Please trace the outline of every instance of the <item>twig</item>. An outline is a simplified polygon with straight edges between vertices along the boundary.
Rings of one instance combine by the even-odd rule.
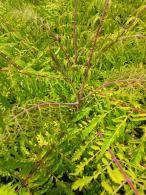
[[[44,103],[39,103],[34,105],[30,107],[25,109],[19,113],[14,116],[13,117],[10,121],[12,121],[21,116],[22,116],[27,113],[32,111],[33,110],[34,110],[47,107],[56,107],[60,106],[69,107],[76,107],[78,106],[78,102],[68,103],[54,102],[42,102]]]
[[[63,77],[59,77],[51,75],[52,76],[50,76],[46,74],[39,74],[35,72],[31,72],[27,71],[29,72],[22,70],[17,70],[19,74],[26,75],[27,76],[31,76],[29,77],[33,76],[42,78],[51,79],[63,79]],[[5,68],[0,68],[0,72],[5,72],[5,73],[9,72],[9,68],[7,67]]]
[[[146,112],[143,110],[139,108],[135,107],[130,107],[131,111],[135,113],[137,113],[146,114]],[[117,103],[117,106],[119,106],[123,108],[125,107],[129,107],[130,105],[129,106],[126,102],[122,102],[121,99],[119,103]],[[109,98],[113,101],[116,101],[118,99],[113,99]]]
[[[15,67],[18,72],[19,73],[30,76],[33,75],[37,77],[51,78],[53,78],[47,75],[36,74],[23,71],[22,67],[19,66],[19,65],[12,61],[10,57],[6,56],[7,55],[3,53],[1,52],[0,51],[0,55],[10,64],[14,67]],[[59,61],[55,55],[50,51],[52,50],[49,50],[50,52],[51,57],[57,66],[57,67],[62,74],[64,78],[64,80],[65,80],[70,83],[71,86],[74,92],[76,92],[75,88],[72,81],[71,80],[67,75],[65,71],[61,68],[61,65]],[[7,68],[0,68],[0,72],[9,72],[9,69]],[[55,76],[54,78],[56,78]]]
[[[107,10],[109,6],[109,0],[105,0],[104,8],[102,14],[101,18],[100,19],[100,23],[96,30],[96,34],[95,34],[91,49],[90,50],[89,56],[85,64],[84,75],[84,79],[80,87],[78,97],[78,99],[79,103],[82,97],[82,94],[84,90],[86,79],[88,78],[89,70],[91,67],[91,62],[95,49],[97,40],[99,37],[100,33],[101,33],[104,22],[105,19],[107,14]]]
[[[138,10],[135,16],[132,21],[128,24],[125,24],[122,30],[116,38],[116,39],[112,41],[108,44],[106,45],[99,51],[97,56],[96,56],[98,59],[98,61],[100,57],[101,58],[105,51],[108,51],[108,49],[120,40],[125,39],[127,38],[125,37],[130,38],[130,37],[132,38],[132,34],[131,36],[122,36],[125,34],[130,30],[130,28],[135,26],[136,25],[136,21],[140,16],[141,12],[146,9],[146,6],[143,6],[143,7],[140,11]],[[145,39],[146,37],[146,36],[139,34],[139,35],[137,34],[135,35],[133,35],[133,37],[140,39]]]
[[[77,107],[79,106],[79,102],[77,101],[75,102],[66,103],[60,102],[42,102],[34,105],[30,107],[25,109],[19,113],[14,116],[10,121],[14,120],[19,117],[33,110],[40,109],[38,108],[53,107],[63,106],[68,107]],[[129,80],[118,80],[105,83],[102,85],[98,87],[92,91],[87,94],[89,95],[87,95],[83,97],[82,97],[81,101],[82,101],[93,95],[102,89],[109,86],[113,84],[123,83],[123,82],[127,83],[130,82],[134,83],[140,81],[137,79],[133,79]],[[138,112],[139,112],[141,111],[136,108],[134,108],[133,111]],[[139,80],[142,82],[146,81],[146,80]]]
[[[89,70],[91,67],[91,62],[94,51],[95,50],[96,42],[99,36],[100,32],[102,28],[103,23],[105,19],[107,10],[108,9],[109,1],[107,1],[109,0],[105,1],[105,4],[102,16],[102,22],[97,29],[97,33],[96,33],[92,48],[91,49],[89,57],[89,59],[87,60],[84,72],[84,78],[85,78],[82,83],[79,90],[78,95],[78,101],[80,102],[82,99],[84,89],[87,78],[88,78]],[[105,46],[99,51],[97,56],[95,56],[99,59],[104,53],[106,51],[112,46],[120,40],[120,38],[124,37],[125,38],[123,35],[129,31],[132,26],[133,28],[136,24],[137,17],[138,18],[139,18],[142,11],[145,10],[146,10],[146,6],[143,6],[143,7],[140,11],[138,10],[135,17],[128,25],[126,23],[123,29],[116,38],[116,39],[111,42]],[[140,35],[136,35],[137,38],[141,38],[145,39],[145,36]]]
[[[51,31],[51,28],[47,22],[43,22],[43,28],[45,28],[50,34],[56,42],[58,42],[60,49],[64,54],[69,64],[72,65],[71,58],[70,60],[69,52],[64,48],[65,47],[61,45],[61,37],[58,35],[57,35]]]
[[[139,192],[138,191],[134,186],[131,179],[130,179],[126,173],[123,169],[119,161],[113,153],[114,152],[110,149],[109,148],[109,152],[111,156],[113,161],[116,165],[123,176],[125,180],[128,184],[135,194],[135,195],[139,195]]]
[[[49,53],[50,51],[50,55],[56,66],[60,73],[61,71],[62,74],[66,79],[69,83],[72,83],[71,79],[68,77],[65,71],[64,69],[63,71],[63,66],[61,65],[59,60],[57,58],[52,52],[50,48]]]
[[[13,66],[18,70],[22,70],[22,67],[20,66],[16,63],[8,56],[1,51],[0,52],[0,56],[4,58],[4,60]]]
[[[52,59],[54,62],[56,66],[57,70],[59,70],[62,75],[63,75],[65,80],[69,82],[72,87],[73,90],[76,95],[76,89],[75,89],[73,81],[70,79],[66,73],[66,72],[60,63],[60,62],[57,58],[52,52],[51,49],[49,51]]]
[[[109,6],[109,0],[105,0],[104,8],[102,14],[101,18],[100,19],[100,23],[98,27],[97,28],[95,36],[93,42],[90,52],[89,57],[86,63],[86,67],[87,66],[84,73],[85,77],[89,76],[87,75],[88,73],[88,69],[89,69],[91,65],[91,61],[95,50],[97,40],[102,30],[102,29],[104,22],[105,19],[107,14],[107,10]]]
[[[120,189],[125,183],[125,181],[123,181],[119,186],[112,194],[112,195],[116,195],[117,193]]]
[[[26,179],[23,179],[20,185],[15,191],[18,193],[22,187],[27,187],[28,185],[28,181],[40,167],[42,165],[45,158],[49,156],[48,155],[52,152],[52,149],[54,151],[55,144],[52,144],[50,148],[49,149],[40,160],[35,163],[33,167],[29,173],[25,178]]]
[[[94,95],[96,93],[102,89],[110,86],[114,84],[123,83],[127,83],[132,82],[130,83],[141,82],[146,82],[146,80],[144,79],[126,79],[128,80],[122,79],[124,80],[117,80],[109,82],[107,82],[100,86],[91,91],[85,96],[80,99],[82,101],[90,96]]]
[[[123,40],[131,38],[142,39],[146,39],[146,36],[141,34],[133,34],[135,35],[124,36],[119,39],[122,40]]]
[[[78,55],[77,40],[77,12],[78,0],[74,0],[74,11],[73,16],[74,14],[74,19],[73,34],[73,43],[74,47],[75,59],[74,60],[76,65],[78,60]]]
[[[99,52],[97,56],[98,60],[105,54],[105,52],[119,41],[122,40],[122,41],[127,39],[130,38],[144,39],[145,41],[146,37],[146,36],[141,34],[130,35],[128,36],[123,36],[123,33],[124,35],[127,31],[128,30],[124,30],[121,32],[122,33],[118,35],[116,39],[112,41],[108,44],[103,47]]]

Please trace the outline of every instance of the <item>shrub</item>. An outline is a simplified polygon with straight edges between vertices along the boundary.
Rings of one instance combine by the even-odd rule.
[[[145,165],[146,111],[146,95],[145,86],[146,82],[145,55],[145,22],[146,18],[145,11],[146,7],[142,0],[133,1],[117,0],[70,1],[62,0],[24,1],[0,0],[0,66],[0,136],[1,142],[0,149],[0,170],[1,194],[32,194],[36,195],[45,194],[68,194],[145,194]]]

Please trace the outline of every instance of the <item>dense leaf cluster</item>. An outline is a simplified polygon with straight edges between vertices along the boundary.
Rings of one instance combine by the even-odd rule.
[[[99,194],[103,195],[110,194],[145,194],[146,184],[146,158],[145,154],[146,126],[146,20],[146,6],[143,0],[132,1],[128,0],[86,0],[22,0],[0,0],[0,195],[25,194],[42,195],[70,195],[81,194],[88,195]]]

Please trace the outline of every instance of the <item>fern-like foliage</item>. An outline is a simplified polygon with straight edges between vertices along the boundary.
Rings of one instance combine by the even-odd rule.
[[[146,127],[146,70],[145,66],[146,60],[146,25],[146,6],[144,1],[140,0],[135,1],[119,0],[90,0],[84,1],[80,0],[24,0],[0,0],[0,144],[0,195],[11,194],[31,194],[35,195],[46,194],[58,195],[93,194],[144,194],[146,186],[145,170],[146,166],[145,149]]]

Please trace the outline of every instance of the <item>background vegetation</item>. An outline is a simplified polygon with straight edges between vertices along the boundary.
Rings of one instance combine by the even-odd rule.
[[[146,6],[144,0],[54,0],[0,0],[0,195],[25,194],[42,195],[76,195],[111,194],[142,195],[146,193],[146,158],[145,153],[146,121]]]

